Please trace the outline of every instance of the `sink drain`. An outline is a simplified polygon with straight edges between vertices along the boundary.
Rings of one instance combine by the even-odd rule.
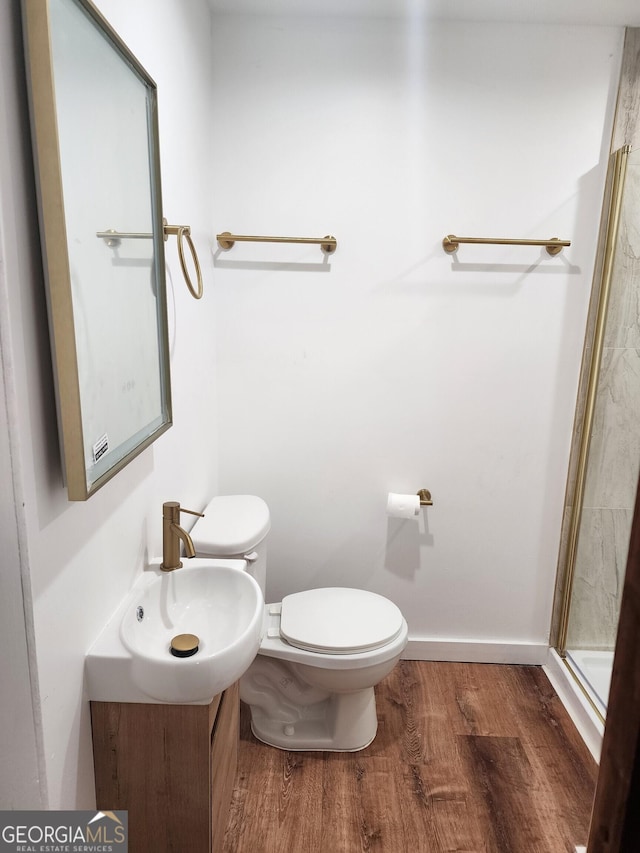
[[[173,656],[181,658],[189,657],[194,655],[198,652],[199,646],[199,639],[196,635],[190,634],[180,634],[172,638],[170,646],[170,651]]]

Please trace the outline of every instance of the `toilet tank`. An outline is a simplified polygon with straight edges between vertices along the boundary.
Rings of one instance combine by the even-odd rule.
[[[256,579],[264,596],[266,584],[266,538],[270,528],[270,516],[267,504],[259,497],[251,495],[228,495],[214,497],[204,509],[204,517],[197,520],[190,533],[198,557],[239,558],[247,560],[248,566],[247,571]]]

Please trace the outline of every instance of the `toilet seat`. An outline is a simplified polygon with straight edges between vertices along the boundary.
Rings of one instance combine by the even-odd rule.
[[[332,655],[350,655],[374,651],[390,644],[400,635],[405,624],[402,614],[395,604],[382,596],[365,590],[333,587],[309,590],[285,596],[282,601],[280,619],[280,636],[288,643],[296,648],[311,652]]]

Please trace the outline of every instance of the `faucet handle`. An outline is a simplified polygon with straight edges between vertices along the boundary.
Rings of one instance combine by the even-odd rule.
[[[204,517],[204,514],[181,507],[179,502],[174,501],[163,502],[163,516],[177,523],[180,513],[186,513],[201,517]]]
[[[179,510],[182,513],[187,513],[196,516],[200,517],[204,517],[204,513],[202,513],[187,509],[183,507],[180,507]]]

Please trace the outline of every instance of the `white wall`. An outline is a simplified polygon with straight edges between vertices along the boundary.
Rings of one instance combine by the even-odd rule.
[[[6,309],[10,282],[32,273],[28,258],[22,258],[18,245],[21,235],[16,226],[24,223],[25,201],[14,197],[14,187],[21,194],[25,179],[25,169],[20,167],[19,157],[14,160],[0,154],[0,316],[0,646],[3,652],[0,658],[0,757],[4,772],[0,772],[0,808],[41,807],[46,790],[41,753],[36,671],[34,661],[29,659],[29,644],[33,637],[33,621],[31,617],[30,587],[26,562],[21,475],[17,458],[17,437],[15,427],[16,390],[13,367],[13,350],[20,338],[20,328],[12,329]],[[0,4],[0,152],[7,151],[15,140],[10,129],[27,125],[26,110],[20,108],[20,87],[21,69],[13,48],[20,35],[18,7]]]
[[[245,245],[216,254],[215,286],[220,374],[220,482],[223,492],[258,492],[272,508],[268,593],[271,598],[314,585],[354,585],[386,594],[403,609],[410,626],[409,656],[542,661],[545,657],[575,397],[622,42],[620,29],[280,18],[248,19],[216,16],[214,31],[213,141],[215,230],[251,234],[336,235],[339,250],[326,263],[318,248]],[[532,248],[462,247],[456,258],[446,255],[439,244],[446,234],[535,238],[560,236],[573,244],[557,258]],[[386,493],[430,488],[435,503],[418,524],[385,518]]]
[[[20,82],[17,103],[11,103],[0,153],[1,172],[12,177],[2,184],[3,209],[16,212],[10,229],[2,220],[3,240],[14,239],[11,273],[6,276],[7,300],[2,342],[12,359],[4,361],[5,385],[16,392],[13,400],[7,392],[8,423],[17,455],[12,461],[25,502],[17,511],[26,528],[19,544],[25,567],[24,581],[32,594],[37,672],[32,691],[37,715],[34,738],[43,778],[42,802],[52,808],[87,808],[94,805],[89,709],[84,692],[84,654],[149,557],[159,554],[161,546],[161,503],[175,498],[188,507],[200,508],[217,486],[216,400],[213,303],[211,292],[209,158],[210,116],[207,108],[211,72],[210,49],[211,15],[205,0],[166,0],[161,5],[151,0],[102,0],[97,4],[159,85],[159,108],[164,210],[171,223],[189,223],[201,256],[206,296],[198,303],[188,293],[181,276],[174,238],[167,245],[171,358],[173,377],[174,427],[86,503],[69,504],[61,478],[44,296],[39,264],[39,247],[26,121],[25,96]],[[0,77],[10,74],[21,62],[18,26],[12,38],[0,55]],[[3,679],[3,715],[17,712],[17,674],[6,691]],[[0,805],[26,808],[38,805],[32,793],[19,794]],[[3,570],[19,583],[18,557],[3,551]],[[17,4],[2,4],[2,16],[14,24]],[[2,600],[3,612],[20,606],[17,592],[10,601]],[[28,673],[23,669],[22,678],[28,687]],[[15,334],[5,342],[6,328]]]

